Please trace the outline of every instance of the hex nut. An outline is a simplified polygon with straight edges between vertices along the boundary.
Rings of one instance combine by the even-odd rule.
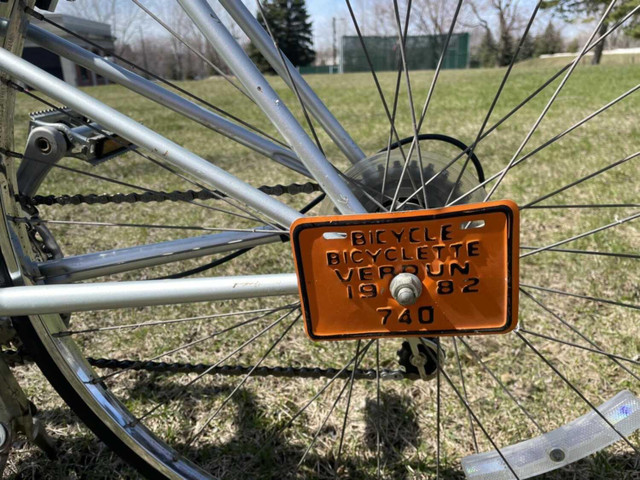
[[[416,275],[404,272],[397,275],[393,278],[390,284],[390,292],[392,297],[400,304],[404,306],[413,305],[422,293],[422,283]]]

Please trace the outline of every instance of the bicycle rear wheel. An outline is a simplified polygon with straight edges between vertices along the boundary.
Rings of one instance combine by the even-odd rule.
[[[475,72],[375,72],[374,90],[369,76],[349,75],[328,86],[314,76],[308,83],[326,88],[338,115],[366,151],[383,153],[353,162],[335,160],[354,197],[370,212],[432,208],[448,204],[486,201],[496,192],[519,203],[522,217],[519,331],[500,336],[423,338],[412,345],[395,338],[312,344],[304,334],[296,297],[242,298],[186,306],[132,307],[120,312],[75,312],[69,321],[62,315],[19,315],[13,320],[21,339],[61,397],[107,445],[149,478],[281,477],[404,477],[477,478],[459,460],[474,453],[495,451],[503,478],[526,478],[525,467],[502,456],[506,446],[545,434],[590,411],[606,429],[617,430],[599,417],[595,407],[626,388],[637,394],[638,284],[637,180],[632,115],[638,109],[634,68],[585,68],[576,61],[563,69],[483,71],[479,89],[466,97],[461,93]],[[14,102],[3,102],[3,214],[9,219],[0,244],[9,279],[15,284],[63,283],[101,278],[138,281],[187,274],[214,266],[216,275],[293,272],[287,228],[240,199],[221,195],[204,180],[143,149],[89,167],[80,160],[66,160],[52,167],[36,191],[24,192],[11,139],[14,129],[24,137],[23,127],[7,116]],[[104,87],[112,105],[149,125],[254,185],[308,181],[296,168],[253,161],[259,155],[202,137],[202,131],[186,126],[166,104],[136,106],[134,93]],[[186,231],[204,230],[204,234],[254,234],[257,227],[272,241],[252,240],[230,250],[203,250],[197,255],[164,251],[169,261],[143,261],[133,256],[107,266],[99,260],[139,245],[184,241]],[[219,89],[215,101],[256,121],[259,110],[233,86],[205,81],[194,95],[210,104],[209,88]],[[632,476],[638,434],[618,436],[607,462],[619,477]],[[465,139],[461,147],[432,138],[416,143],[422,121],[413,101],[403,102],[401,86],[414,95],[419,89],[428,99],[424,109],[429,129]],[[318,199],[317,187],[281,189],[287,212],[304,210]],[[9,98],[18,90],[23,113],[45,99],[43,94],[3,82],[1,94]],[[328,158],[357,155],[347,141],[333,147],[319,134]],[[383,104],[380,121],[361,127],[362,115],[375,100]],[[581,463],[569,468],[570,475],[597,475],[598,466]],[[423,375],[412,361],[420,357],[441,361]],[[15,51],[25,32],[15,29],[5,37]],[[164,191],[198,189],[202,197],[166,195]],[[28,18],[15,1],[10,26]],[[132,206],[116,195],[124,189],[138,193]],[[542,82],[555,94],[541,101],[537,93]],[[465,116],[436,115],[452,104]],[[473,168],[472,152],[486,172],[486,180]],[[400,131],[410,139],[403,150],[389,148],[403,142]],[[321,116],[305,96],[307,114]],[[325,199],[325,214],[341,206]],[[264,138],[277,137],[274,130],[261,126]],[[295,105],[299,92],[289,93],[285,103]],[[564,100],[565,109],[552,108],[556,97]],[[76,206],[61,199],[76,192]],[[488,128],[492,111],[502,120]],[[30,204],[10,193],[28,193]],[[207,266],[198,258],[216,254]],[[569,449],[563,455],[555,464],[564,465]],[[92,192],[107,191],[93,202]],[[594,36],[580,54],[599,40]],[[525,150],[529,140],[538,147]]]

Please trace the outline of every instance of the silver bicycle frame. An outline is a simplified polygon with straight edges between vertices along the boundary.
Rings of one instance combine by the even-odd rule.
[[[122,67],[104,58],[78,46],[35,25],[30,25],[27,29],[27,38],[46,49],[133,91],[231,139],[285,166],[305,175],[310,176],[307,170],[292,151],[274,143],[263,137],[244,128]],[[0,35],[4,33],[8,22],[4,19],[0,19]]]
[[[256,209],[287,228],[297,218],[301,216],[299,212],[267,195],[222,169],[108,106],[90,96],[5,50],[0,48],[0,69],[26,84],[34,87],[60,102],[64,103],[74,110],[94,120],[110,130],[157,155],[177,167],[210,185]]]
[[[306,82],[295,67],[276,47],[268,34],[242,2],[235,0],[218,0],[237,24],[251,40],[269,63],[290,88],[294,89],[291,79],[295,84],[295,88],[309,109],[310,113],[317,119],[327,133],[352,163],[355,163],[366,156]],[[283,57],[286,65],[281,62]]]
[[[0,288],[0,316],[45,314],[123,308],[134,308],[146,306],[262,297],[269,296],[294,295],[298,293],[296,274],[276,274],[272,275],[239,276],[210,278],[93,283],[62,285],[40,285],[17,287]]]
[[[223,253],[240,249],[281,241],[281,235],[272,233],[234,232],[225,232],[216,234],[205,235],[146,245],[90,253],[76,256],[71,256],[39,263],[37,267],[46,283],[68,283],[170,263],[211,255]]]
[[[205,0],[177,0],[187,14],[234,74],[238,78],[254,101],[263,111],[286,140],[341,213],[346,214],[364,213],[366,211],[354,193],[348,187],[339,174],[324,156],[247,55],[241,47],[225,27]]]
[[[219,132],[301,173],[313,175],[342,213],[362,213],[364,209],[354,194],[316,146],[234,39],[217,19],[206,2],[198,0],[178,0],[250,94],[292,147],[293,151],[281,147],[121,67],[35,26],[29,27],[29,37],[40,45],[185,116]],[[121,136],[161,157],[169,163],[246,204],[286,227],[302,214],[243,182],[230,174],[23,60],[5,51],[0,51],[0,68],[15,79],[32,86]],[[161,243],[75,256],[37,264],[47,283],[71,282],[278,241],[280,236],[269,233],[229,232]],[[353,162],[365,156],[290,64],[282,65],[279,54],[257,22],[246,17],[247,11],[227,2],[226,6],[256,44],[269,56],[286,80],[284,73],[290,74],[305,104],[348,158]],[[109,308],[126,305],[126,289],[113,289],[114,285],[106,283],[84,292],[99,303],[105,291],[100,286],[109,284]],[[255,275],[245,288],[258,292],[263,288],[262,275]],[[172,289],[173,280],[163,282],[162,289]],[[210,291],[206,299],[222,298],[214,291]],[[52,294],[64,290],[69,285],[59,284],[60,290],[46,290]],[[166,295],[159,295],[163,303],[173,303]],[[224,288],[224,283],[210,283],[214,289]],[[288,292],[296,293],[291,283]],[[249,291],[244,296],[252,296]]]

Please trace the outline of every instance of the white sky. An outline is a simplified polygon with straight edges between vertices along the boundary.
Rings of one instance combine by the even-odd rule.
[[[337,36],[354,33],[345,0],[306,0],[307,6],[313,25],[314,47],[318,49],[330,47],[332,40],[332,19],[336,17]],[[590,25],[580,24],[566,24],[556,19],[557,24],[562,27],[563,36],[568,40],[589,30]],[[69,1],[59,0],[58,11],[76,15],[79,8],[82,8],[84,0]],[[357,17],[361,16],[370,6],[369,0],[350,0]],[[534,33],[538,30],[543,30],[551,13],[545,11],[538,14],[534,27]],[[533,0],[520,0],[521,7],[523,16],[528,16],[537,2]],[[165,2],[173,0],[143,0],[144,4],[154,11],[159,6],[166,6]],[[159,35],[163,33],[160,26],[149,20],[147,31],[149,33],[148,29],[157,30]],[[256,0],[242,0],[250,10],[256,11]],[[130,0],[116,0],[124,5],[131,4]],[[215,0],[209,2],[215,7],[220,7]]]

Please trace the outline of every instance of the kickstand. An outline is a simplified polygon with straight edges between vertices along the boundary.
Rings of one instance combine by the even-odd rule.
[[[37,416],[36,406],[28,400],[23,392],[5,360],[0,357],[0,477],[4,471],[12,446],[18,434],[23,433],[28,440],[36,445],[50,458],[56,458],[55,440],[48,436],[41,422]]]

